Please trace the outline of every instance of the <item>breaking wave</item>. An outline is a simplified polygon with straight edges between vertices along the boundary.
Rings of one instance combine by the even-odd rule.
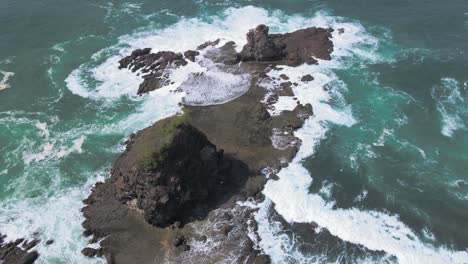
[[[466,87],[461,87],[461,84],[455,78],[442,78],[440,84],[433,86],[431,95],[436,102],[437,109],[441,117],[441,121],[442,125],[441,129],[441,133],[450,138],[456,130],[462,129],[466,129],[466,124],[468,116],[468,105],[465,101],[466,95],[463,95],[468,91],[465,91]]]
[[[10,88],[10,84],[8,83],[9,79],[15,74],[13,72],[1,71],[0,69],[0,76],[2,76],[1,80],[0,81],[0,90],[1,90],[5,89]]]

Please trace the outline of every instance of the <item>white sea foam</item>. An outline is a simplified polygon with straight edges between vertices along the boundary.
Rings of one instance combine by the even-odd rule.
[[[13,72],[1,71],[0,69],[0,76],[2,76],[2,79],[0,81],[0,90],[1,90],[5,89],[10,88],[10,83],[9,85],[8,81],[14,74]]]
[[[291,22],[285,23],[279,14],[271,16],[266,10],[249,6],[242,8],[229,8],[219,17],[211,17],[210,22],[197,18],[188,19],[184,18],[175,24],[167,28],[148,31],[121,37],[118,46],[127,46],[120,50],[118,54],[109,58],[98,66],[90,69],[90,65],[84,64],[70,74],[66,80],[68,88],[71,92],[82,97],[94,99],[117,99],[123,95],[134,96],[140,83],[142,82],[142,78],[127,70],[117,70],[118,60],[131,53],[133,49],[150,47],[153,51],[168,50],[179,52],[194,49],[199,45],[209,40],[221,39],[221,43],[234,40],[237,44],[236,48],[238,52],[246,42],[245,33],[250,29],[261,23],[272,25],[272,31],[289,31],[313,24],[322,25],[328,21],[312,20],[308,21],[294,17],[287,17]],[[188,84],[195,86],[190,88],[190,94],[185,98],[188,103],[194,102],[198,105],[204,105],[212,103],[222,103],[231,100],[244,93],[248,87],[247,82],[247,76],[240,76],[214,69],[208,65],[209,72],[206,65],[202,66],[196,63],[190,63],[186,66],[178,68],[170,73],[170,79],[176,83],[172,85],[176,88],[182,86],[182,90],[188,92]],[[194,73],[206,73],[206,79],[192,79]],[[202,86],[198,82],[206,82],[213,85]],[[95,59],[100,56],[93,56]],[[205,102],[200,101],[204,98]]]
[[[269,109],[271,108],[268,109],[269,113],[273,116],[279,115],[282,111],[292,111],[297,105],[297,101],[291,96],[280,96],[279,95],[278,100],[274,105],[273,103],[273,108]]]
[[[314,114],[295,135],[302,140],[302,145],[297,155],[290,165],[278,173],[279,180],[267,182],[264,191],[266,199],[260,206],[256,219],[259,223],[258,232],[261,238],[260,244],[265,252],[271,256],[274,263],[308,263],[325,261],[317,256],[311,259],[306,257],[294,249],[294,242],[287,236],[281,233],[281,224],[268,218],[268,210],[273,204],[276,211],[288,222],[316,223],[321,227],[326,228],[334,235],[346,241],[364,246],[372,250],[381,250],[397,257],[400,263],[466,263],[468,259],[468,252],[455,252],[442,247],[436,248],[421,241],[415,233],[400,220],[398,216],[376,211],[365,211],[356,208],[344,209],[335,209],[332,202],[328,202],[318,194],[311,194],[308,189],[313,180],[308,170],[303,167],[301,163],[303,159],[314,154],[314,150],[321,140],[325,137],[330,123],[349,126],[355,122],[351,114],[351,109],[341,104],[337,108],[334,100],[341,97],[332,96],[334,92],[346,89],[337,79],[332,69],[346,67],[346,58],[356,56],[361,60],[373,61],[380,58],[373,53],[376,49],[377,40],[367,35],[360,25],[348,23],[341,23],[333,19],[319,17],[314,20],[331,22],[331,26],[345,29],[345,33],[341,35],[334,33],[335,50],[330,61],[320,61],[318,66],[302,66],[295,68],[287,68],[277,72],[273,71],[268,74],[277,77],[281,73],[285,73],[293,80],[301,84],[293,89],[301,103],[311,103],[314,109]],[[305,73],[312,73],[316,80],[306,84],[301,83],[297,80]],[[326,85],[333,90],[327,92],[322,89]],[[376,144],[383,144],[384,138]]]
[[[168,50],[179,52],[195,48],[206,41],[220,38],[222,43],[232,40],[238,43],[237,50],[245,44],[245,32],[260,23],[267,23],[273,20],[278,22],[277,18],[271,18],[265,10],[252,7],[246,7],[241,9],[228,9],[224,14],[224,18],[214,17],[210,23],[197,18],[187,19],[183,18],[177,23],[167,28],[122,37],[118,46],[127,46],[116,55],[108,59],[96,67],[89,69],[89,65],[84,64],[70,74],[66,80],[68,89],[73,93],[82,97],[100,100],[104,99],[111,100],[117,99],[124,95],[131,97],[135,95],[142,78],[128,70],[117,70],[118,60],[131,53],[133,49],[150,47],[153,51]],[[248,75],[238,75],[223,71],[212,64],[196,63],[190,63],[186,66],[170,71],[169,77],[174,84],[169,86],[185,92],[184,103],[195,105],[220,104],[236,98],[247,91],[250,83]],[[241,16],[245,18],[242,23],[237,19]]]
[[[83,65],[71,73],[66,80],[68,89],[74,94],[92,100],[114,101],[125,95],[139,102],[137,109],[121,121],[97,132],[131,132],[142,128],[157,120],[177,113],[181,109],[178,105],[184,95],[169,92],[176,89],[195,72],[203,72],[195,62],[170,73],[174,83],[141,98],[133,97],[142,79],[129,71],[117,69],[117,60],[137,48],[151,47],[155,50],[166,50],[183,51],[194,48],[207,40],[220,38],[224,41],[235,40],[238,51],[245,43],[245,32],[261,23],[271,25],[271,32],[286,32],[309,26],[331,26],[345,29],[345,33],[341,35],[334,33],[335,50],[331,61],[320,61],[319,65],[305,65],[295,68],[285,67],[284,71],[273,71],[269,74],[276,77],[283,72],[301,85],[292,88],[301,103],[312,103],[315,113],[296,134],[303,142],[298,154],[290,166],[280,172],[278,181],[269,181],[265,188],[266,201],[262,203],[256,216],[258,232],[262,239],[259,243],[263,250],[270,255],[275,263],[281,263],[286,259],[296,263],[312,262],[295,249],[286,234],[276,232],[281,229],[281,223],[267,219],[273,202],[276,209],[288,222],[315,222],[343,240],[363,245],[371,249],[384,250],[397,256],[402,263],[442,260],[461,262],[467,259],[464,252],[451,252],[442,248],[436,249],[423,244],[397,217],[377,212],[368,212],[355,209],[335,210],[318,195],[309,195],[308,188],[312,180],[307,170],[300,165],[302,159],[313,154],[318,142],[325,137],[329,123],[350,126],[356,122],[351,114],[351,108],[340,101],[339,92],[347,87],[338,81],[332,69],[345,67],[346,62],[342,58],[356,56],[369,60],[380,59],[374,52],[377,40],[365,34],[362,27],[358,24],[345,22],[340,18],[319,14],[310,19],[294,16],[286,16],[278,12],[272,14],[263,9],[253,7],[229,8],[219,17],[211,17],[210,23],[200,19],[182,19],[177,23],[165,29],[139,33],[122,37],[118,46],[127,45],[119,53],[94,67],[92,63]],[[13,200],[0,204],[0,230],[11,239],[22,237],[33,238],[35,231],[43,239],[55,239],[55,243],[47,248],[41,244],[39,248],[40,257],[39,264],[54,261],[69,263],[86,263],[103,261],[98,259],[85,259],[79,251],[86,245],[81,235],[82,216],[78,209],[82,206],[81,200],[88,194],[89,187],[103,175],[92,179],[82,188],[72,188],[56,192],[53,196]],[[61,145],[52,145],[53,152],[44,144],[42,155],[29,160],[37,162],[60,158],[51,152],[66,154],[83,151],[82,147],[87,135],[83,133],[72,138],[62,151]],[[39,125],[44,142],[52,141],[53,135],[46,131],[47,126]],[[299,82],[301,76],[310,73],[314,74],[315,80],[306,84]],[[323,85],[331,85],[333,91],[323,91]],[[319,262],[324,259],[318,256],[313,261]],[[356,50],[354,46],[364,44],[362,48]],[[330,101],[337,105],[332,108]],[[93,61],[101,56],[93,56]]]
[[[209,71],[205,71],[203,75],[195,74],[191,75],[187,80],[183,82],[179,89],[185,92],[183,102],[188,105],[204,105],[221,104],[232,100],[242,95],[250,89],[250,76],[245,74],[239,75],[210,69]]]
[[[176,90],[188,77],[192,73],[203,71],[198,64],[192,63],[171,73],[171,79],[174,83],[140,98],[134,96],[142,78],[128,71],[117,69],[117,60],[130,53],[138,43],[143,47],[150,46],[156,50],[181,50],[192,49],[206,40],[230,35],[234,39],[244,39],[244,34],[249,27],[256,26],[254,22],[244,25],[244,30],[219,19],[216,26],[196,20],[184,20],[165,30],[123,37],[120,44],[130,41],[128,47],[115,56],[109,58],[95,67],[96,61],[81,66],[70,74],[66,79],[67,87],[73,94],[92,100],[114,102],[124,95],[133,99],[139,103],[134,112],[112,125],[95,127],[58,135],[50,131],[49,123],[39,122],[36,126],[42,142],[39,146],[34,145],[23,153],[24,160],[37,166],[48,163],[55,165],[68,154],[84,152],[83,144],[89,134],[123,132],[127,135],[132,132],[145,127],[162,118],[173,115],[181,110],[179,104],[185,93],[171,93],[171,90]],[[87,259],[79,251],[87,245],[82,235],[81,223],[83,219],[79,209],[82,205],[81,200],[85,198],[90,187],[94,180],[82,187],[56,191],[50,196],[42,196],[35,198],[24,198],[24,194],[18,194],[18,198],[0,204],[0,230],[11,239],[23,237],[32,238],[37,231],[37,236],[45,240],[54,239],[55,243],[50,246],[39,245],[40,263],[55,261],[66,263],[83,263],[104,262],[100,259]],[[242,77],[228,75],[221,73],[215,78],[228,80],[228,89],[236,82],[243,81]],[[55,189],[59,187],[61,177],[58,170],[49,170],[48,173],[58,173],[50,178]],[[266,11],[253,8],[246,8],[251,17],[259,14],[267,18]],[[231,10],[226,13],[232,23],[240,10]],[[26,175],[15,180],[11,186],[21,186],[25,181]],[[230,25],[230,30],[239,30],[234,34],[220,24]],[[97,60],[101,56],[93,56],[92,60]]]
[[[82,151],[82,145],[85,140],[85,136],[81,136],[73,141],[72,146],[55,146],[57,145],[65,143],[60,140],[55,140],[55,138],[52,140],[46,123],[41,122],[37,122],[35,126],[39,129],[39,133],[42,139],[42,144],[40,152],[33,152],[27,151],[23,152],[23,159],[26,164],[29,164],[34,161],[37,162],[42,161],[49,158],[56,158],[60,159],[74,152],[81,153]]]
[[[41,256],[36,263],[45,264],[53,262],[68,263],[105,263],[104,259],[90,259],[81,254],[80,250],[88,245],[82,234],[81,223],[84,219],[79,209],[83,206],[82,201],[89,193],[89,188],[97,181],[102,181],[106,172],[102,171],[87,181],[84,187],[74,188],[67,188],[51,196],[41,196],[34,198],[23,198],[10,200],[6,203],[0,203],[0,230],[6,237],[8,241],[12,241],[21,238],[31,239],[36,238],[41,239],[41,242],[36,248]],[[54,240],[54,244],[46,245],[45,242],[50,239]]]
[[[433,86],[431,95],[436,102],[437,108],[442,120],[442,124],[441,133],[448,137],[452,137],[454,131],[461,129],[466,129],[466,119],[468,116],[467,103],[463,94],[461,85],[455,78],[442,78],[440,85]]]
[[[169,93],[168,89],[164,88],[150,95],[135,112],[115,124],[107,125],[86,126],[59,133],[52,127],[59,121],[55,119],[43,121],[22,117],[27,113],[5,113],[6,117],[0,119],[5,124],[21,122],[28,125],[30,130],[37,133],[39,141],[22,141],[19,148],[25,161],[25,172],[10,183],[8,189],[13,189],[14,193],[10,199],[0,202],[0,233],[7,235],[7,239],[12,240],[19,238],[39,238],[43,241],[38,247],[40,257],[37,263],[105,263],[102,258],[92,259],[83,256],[80,251],[87,246],[97,247],[93,245],[87,245],[87,241],[82,235],[81,223],[84,219],[79,209],[83,206],[82,200],[88,196],[90,187],[97,181],[101,181],[108,175],[107,167],[97,172],[85,171],[81,177],[91,176],[84,186],[62,187],[69,177],[74,178],[79,175],[63,175],[63,171],[58,168],[64,158],[73,153],[86,153],[87,149],[83,145],[89,135],[120,133],[127,135],[165,117],[173,115],[181,110],[177,103],[182,100]],[[31,184],[34,190],[40,190],[42,194],[32,198],[29,193]],[[54,243],[48,246],[44,244],[47,239],[54,239]],[[50,189],[45,189],[40,185],[44,180],[48,181],[44,184]],[[160,102],[158,104],[150,103],[156,101]],[[47,175],[40,175],[43,171]],[[39,183],[35,185],[37,179]]]

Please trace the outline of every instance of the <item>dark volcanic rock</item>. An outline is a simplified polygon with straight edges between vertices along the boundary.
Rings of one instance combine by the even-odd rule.
[[[331,40],[331,33],[333,29],[328,29],[312,27],[311,28],[301,29],[291,33],[287,33],[278,37],[278,41],[281,45],[285,45],[286,59],[292,65],[297,65],[302,63],[313,64],[317,62],[313,57],[326,60],[331,60],[330,54],[333,52],[333,43]]]
[[[221,39],[218,39],[214,41],[208,41],[202,44],[197,47],[197,50],[201,50],[206,48],[210,46],[215,46],[219,44],[220,40]]]
[[[24,242],[23,247],[24,250],[28,251],[35,247],[40,241],[37,239],[33,239],[35,240],[32,240],[28,242]]]
[[[332,29],[328,29],[312,27],[298,30],[294,32],[283,34],[268,34],[269,28],[264,25],[260,25],[251,30],[247,34],[247,43],[237,57],[242,61],[255,61],[274,62],[278,64],[283,64],[295,66],[303,63],[312,64],[318,63],[313,57],[327,60],[331,59],[330,55],[333,50],[333,44],[331,40],[331,35]]]
[[[287,87],[282,87],[282,89],[277,92],[278,96],[294,96],[294,93],[291,87],[292,86],[285,86]]]
[[[306,75],[304,75],[301,79],[302,82],[309,82],[315,79],[309,74]]]
[[[148,48],[144,49],[139,49],[134,51],[131,55],[124,58],[119,61],[119,69],[127,68],[134,72],[140,70],[147,75],[142,76],[144,80],[140,85],[137,94],[143,94],[162,87],[170,82],[167,75],[168,75],[167,70],[171,68],[175,68],[181,66],[185,66],[187,62],[182,54],[169,51],[162,51],[155,53],[150,53],[151,49]],[[196,56],[194,52],[189,52],[188,55],[189,55],[188,59],[192,59]]]
[[[291,87],[292,83],[289,81],[285,82],[280,83],[280,85],[282,88],[286,88]]]
[[[278,115],[271,116],[268,110],[279,96],[293,96],[292,83],[282,76],[283,82],[273,91],[267,91],[260,83],[260,79],[268,78],[267,73],[270,69],[280,70],[279,64],[294,66],[303,63],[316,63],[315,58],[328,59],[332,48],[330,29],[309,28],[286,34],[268,34],[268,27],[262,25],[248,33],[248,43],[238,55],[233,41],[220,46],[220,40],[204,43],[197,48],[203,52],[190,50],[183,53],[165,52],[151,53],[150,49],[138,50],[120,61],[120,67],[146,73],[138,93],[144,93],[169,84],[169,70],[186,65],[188,60],[200,63],[194,57],[203,55],[203,61],[210,61],[217,65],[217,69],[235,74],[250,74],[250,89],[241,96],[226,103],[201,106],[184,106],[184,115],[164,119],[130,137],[126,144],[126,150],[119,156],[112,169],[110,178],[94,187],[90,196],[84,200],[85,206],[82,211],[86,219],[83,223],[84,233],[93,243],[99,241],[101,248],[99,252],[111,263],[215,263],[229,259],[234,263],[269,263],[270,259],[255,249],[247,230],[253,230],[253,210],[237,203],[248,199],[263,200],[261,192],[267,179],[261,171],[266,168],[276,172],[295,156],[301,142],[293,133],[312,113],[312,106],[299,104],[293,111],[283,111]],[[213,243],[214,247],[209,253],[196,251],[195,243]],[[91,255],[96,255],[95,251],[86,250]]]
[[[333,50],[333,44],[331,40],[330,41],[332,29],[317,28],[313,27],[299,30],[291,33],[281,34],[269,34],[269,28],[264,25],[260,25],[247,33],[247,43],[239,54],[235,54],[235,42],[228,42],[215,53],[216,55],[211,55],[213,61],[223,63],[227,65],[232,65],[239,61],[273,62],[276,64],[284,64],[294,66],[304,63],[313,64],[318,62],[313,58],[330,59],[330,54]],[[192,50],[185,51],[183,54],[170,51],[160,51],[156,53],[152,53],[150,48],[134,50],[129,56],[125,57],[119,61],[119,69],[127,68],[134,72],[139,71],[143,73],[143,81],[140,85],[137,94],[141,95],[162,87],[170,83],[169,76],[169,70],[175,68],[187,65],[187,60],[195,62],[195,57],[200,54],[198,51]],[[199,50],[218,45],[220,41],[219,39],[215,41],[209,41],[201,45],[197,49]]]
[[[187,244],[187,239],[182,235],[178,236],[177,236],[174,241],[174,245],[176,248],[180,248],[183,251],[189,251],[190,249],[190,245]]]
[[[223,152],[217,150],[215,145],[209,142],[206,136],[189,124],[183,123],[174,128],[172,140],[151,154],[146,164],[135,173],[123,176],[128,181],[122,187],[121,201],[125,202],[136,199],[138,208],[142,209],[146,220],[150,223],[157,226],[166,226],[171,224],[171,220],[175,219],[186,211],[205,204],[217,185],[225,180],[225,172],[229,167],[229,163],[223,159]]]
[[[247,34],[247,43],[239,54],[240,61],[276,61],[281,60],[285,57],[284,50],[285,47],[277,44],[272,36],[268,35],[269,29],[266,25],[258,25],[255,29],[251,29]]]
[[[193,62],[195,61],[195,57],[199,55],[200,53],[198,51],[188,50],[189,51],[185,51],[184,54],[185,58],[186,58],[191,61]]]
[[[29,251],[33,248],[38,244],[39,240],[33,240],[29,242],[23,239],[19,239],[13,242],[4,243],[5,237],[0,234],[0,263],[5,264],[31,264],[35,262],[40,255],[35,251]]]
[[[98,255],[98,249],[96,249],[87,247],[85,248],[80,252],[84,255],[88,257],[93,257],[97,255]]]
[[[289,80],[289,77],[285,74],[280,74],[282,75],[278,76],[284,80]]]

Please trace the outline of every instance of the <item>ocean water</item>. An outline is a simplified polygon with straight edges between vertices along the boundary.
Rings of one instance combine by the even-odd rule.
[[[142,97],[135,96],[141,78],[127,71],[117,69],[117,61],[136,48],[150,47],[156,50],[182,51],[194,48],[205,41],[220,38],[224,41],[234,40],[241,48],[247,30],[261,23],[269,25],[272,32],[286,32],[309,26],[326,26],[345,29],[344,34],[334,33],[335,50],[330,61],[320,61],[319,65],[288,68],[268,73],[273,76],[286,73],[293,81],[310,72],[316,80],[295,87],[294,91],[301,102],[311,102],[315,113],[296,134],[303,142],[298,155],[288,167],[279,172],[279,180],[268,182],[264,190],[265,202],[256,205],[259,239],[255,246],[271,256],[274,263],[468,263],[468,3],[464,0],[438,1],[433,0],[287,1],[107,1],[1,0],[0,8],[0,232],[12,239],[23,237],[56,240],[51,246],[39,245],[40,263],[104,263],[99,259],[86,259],[79,251],[88,244],[82,234],[80,208],[92,185],[106,177],[113,161],[123,149],[123,141],[132,133],[181,110],[178,103],[184,100],[192,104],[219,103],[244,93],[244,81],[195,63],[171,73],[174,84]],[[187,81],[191,72],[208,71],[212,74],[205,87],[200,83],[193,84],[198,90],[183,100],[182,95],[169,92]],[[276,109],[288,109],[292,104],[284,97]],[[218,88],[212,98],[203,98],[213,86]]]

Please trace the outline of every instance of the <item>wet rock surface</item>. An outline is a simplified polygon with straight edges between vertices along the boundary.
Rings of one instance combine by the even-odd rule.
[[[157,145],[149,150],[136,146],[127,153],[115,168],[114,174],[117,178],[118,198],[122,203],[133,204],[143,212],[147,222],[156,226],[165,227],[177,221],[186,222],[189,217],[194,216],[202,219],[205,215],[211,201],[216,201],[236,187],[232,184],[242,184],[242,175],[234,175],[230,172],[233,166],[242,171],[241,163],[223,155],[223,150],[217,150],[216,146],[209,142],[206,136],[191,125],[184,122],[176,124],[177,120],[166,120],[165,124],[157,128],[171,135],[159,134]],[[134,171],[128,170],[129,166],[138,168]],[[141,157],[143,151],[148,151],[147,156]],[[131,155],[137,155],[136,164],[132,164],[135,160]],[[171,129],[175,131],[167,131]]]
[[[144,81],[140,84],[137,94],[143,94],[162,87],[170,82],[167,71],[171,69],[186,65],[187,63],[182,53],[177,53],[170,51],[162,51],[155,53],[151,53],[151,49],[146,48],[144,49],[139,49],[132,52],[132,54],[124,58],[119,61],[119,69],[127,68],[133,72],[140,71],[144,75],[142,76]],[[189,60],[193,61],[197,53],[192,51],[187,51],[185,54]]]
[[[84,255],[88,257],[101,256],[102,256],[102,252],[101,251],[103,250],[87,247],[85,248],[80,252]]]
[[[305,75],[301,78],[302,83],[303,82],[309,82],[314,80],[313,76],[312,76],[309,74]]]
[[[220,40],[206,42],[194,50],[183,53],[165,52],[152,53],[149,49],[137,50],[120,61],[120,67],[147,73],[137,94],[141,94],[159,88],[170,82],[168,71],[198,60],[197,55],[217,64],[220,69],[235,74],[249,76],[249,89],[239,97],[225,103],[200,106],[184,105],[183,114],[162,120],[130,137],[126,149],[115,162],[110,177],[105,182],[96,184],[82,211],[86,219],[83,223],[84,233],[93,243],[101,239],[99,250],[87,249],[82,253],[89,256],[104,256],[109,263],[169,263],[217,263],[229,260],[229,263],[269,263],[270,259],[255,248],[252,237],[256,237],[255,231],[254,209],[238,204],[248,200],[259,201],[263,198],[261,192],[267,179],[263,170],[277,171],[288,164],[295,155],[301,143],[292,133],[302,126],[305,120],[313,114],[311,105],[298,104],[293,110],[286,110],[272,116],[269,111],[279,96],[294,96],[292,87],[298,85],[291,82],[286,75],[280,77],[284,83],[276,91],[268,91],[261,85],[271,68],[280,69],[277,65],[288,65],[293,66],[303,63],[317,63],[314,58],[329,59],[333,48],[331,40],[331,29],[310,28],[285,34],[269,34],[267,26],[261,25],[247,34],[247,43],[239,54],[235,52],[235,42],[227,42],[220,46]]]
[[[35,239],[34,240],[28,241],[24,239],[19,239],[12,242],[5,243],[6,237],[0,234],[0,263],[5,264],[31,264],[35,262],[39,256],[38,251],[33,250],[40,241]]]
[[[247,43],[243,48],[241,52],[237,54],[234,48],[235,42],[228,42],[216,51],[216,55],[210,57],[213,62],[231,65],[238,63],[239,61],[270,62],[276,65],[285,65],[296,66],[303,63],[312,64],[317,64],[316,58],[327,60],[331,59],[330,55],[333,50],[333,43],[331,40],[333,29],[318,28],[314,27],[298,30],[290,33],[282,34],[269,34],[269,27],[265,25],[260,25],[247,33]],[[220,38],[214,41],[209,41],[197,47],[197,50],[188,50],[182,53],[178,53],[171,51],[159,51],[153,54],[150,48],[140,49],[133,51],[130,55],[123,58],[119,61],[119,69],[128,69],[134,72],[138,72],[142,75],[143,81],[140,85],[137,94],[140,95],[160,88],[171,83],[169,76],[169,70],[187,65],[188,61],[195,62],[196,57],[200,55],[200,51],[210,49],[217,46],[220,42]]]
[[[331,59],[330,55],[333,50],[333,44],[331,40],[331,33],[334,29],[328,29],[312,27],[295,31],[290,33],[282,34],[269,34],[269,28],[264,25],[260,25],[251,30],[247,34],[247,43],[239,54],[239,60],[244,61],[273,61],[277,64],[284,64],[294,66],[304,63],[311,64],[317,64],[316,58],[327,60]]]

